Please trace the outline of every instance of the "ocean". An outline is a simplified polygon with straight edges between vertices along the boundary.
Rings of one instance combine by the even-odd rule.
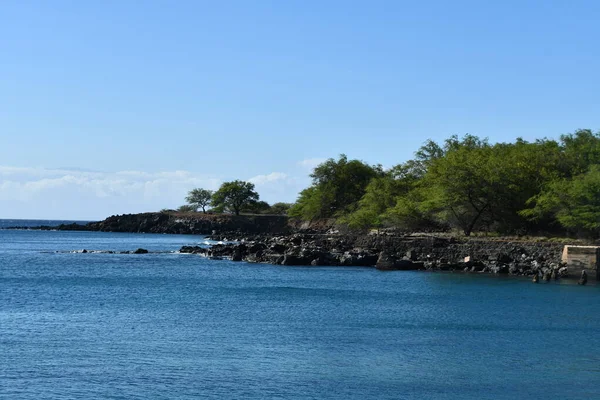
[[[57,226],[63,224],[70,224],[75,223],[83,225],[93,221],[58,220],[52,220],[12,219],[0,219],[0,229],[13,228],[17,227],[22,228],[30,228],[42,226]]]
[[[321,267],[289,267],[220,261],[176,252],[182,245],[209,245],[205,237],[199,236],[50,231],[0,230],[0,399],[486,399],[600,399],[600,349],[596,348],[600,331],[600,286],[577,286],[569,282],[532,284],[528,279],[473,274],[402,271],[381,272],[370,268]],[[149,249],[150,254],[110,254],[139,248]]]

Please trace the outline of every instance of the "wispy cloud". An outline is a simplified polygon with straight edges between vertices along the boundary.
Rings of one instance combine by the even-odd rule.
[[[213,177],[198,175],[185,171],[160,172],[152,173],[140,171],[96,172],[73,170],[34,168],[20,168],[0,166],[0,196],[6,197],[17,196],[25,198],[38,192],[54,188],[75,187],[79,189],[94,192],[101,197],[109,195],[125,195],[137,191],[149,196],[157,192],[156,188],[171,189],[178,187],[184,188],[200,184],[211,189],[218,187],[220,180]]]
[[[184,199],[188,191],[197,187],[216,190],[223,181],[222,177],[210,176],[183,170],[152,172],[129,170],[110,172],[87,171],[75,168],[70,169],[27,168],[7,166],[0,166],[0,218],[45,218],[68,219],[100,219],[113,214],[131,213],[158,210],[164,208],[174,208],[184,203]],[[294,177],[282,172],[273,172],[255,176],[247,180],[254,183],[262,199],[269,202],[284,201],[293,201],[306,183],[300,178]]]
[[[288,175],[284,173],[280,172],[273,172],[267,175],[260,175],[253,177],[249,179],[249,182],[253,183],[256,185],[263,185],[267,183],[272,182],[282,181],[288,179]]]
[[[209,189],[217,189],[221,182],[220,178],[198,174],[187,171],[169,171],[155,172],[133,171],[101,172],[67,169],[25,168],[0,165],[0,217],[85,218],[99,218],[115,213],[151,211],[167,207],[175,207],[183,203],[186,192],[195,187],[203,187]]]
[[[298,165],[304,168],[308,169],[312,169],[319,165],[327,160],[326,158],[309,158],[311,159],[306,159],[299,162],[298,161]]]

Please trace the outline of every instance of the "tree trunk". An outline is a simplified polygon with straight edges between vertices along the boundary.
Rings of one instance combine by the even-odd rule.
[[[465,236],[469,237],[471,234],[474,228],[476,223],[485,210],[488,206],[490,204],[486,204],[483,208],[479,210],[473,206],[477,212],[476,216],[475,216],[469,224],[464,231]]]

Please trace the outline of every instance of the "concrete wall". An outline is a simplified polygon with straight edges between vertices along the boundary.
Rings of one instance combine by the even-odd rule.
[[[568,264],[570,275],[574,276],[580,275],[582,270],[586,270],[588,277],[592,279],[600,280],[600,246],[574,246],[568,245],[563,248],[562,261]]]

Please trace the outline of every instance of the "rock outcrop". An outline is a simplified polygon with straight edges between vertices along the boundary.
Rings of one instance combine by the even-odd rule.
[[[460,240],[435,237],[387,236],[368,235],[360,236],[296,234],[283,236],[270,236],[262,235],[241,237],[237,243],[215,245],[210,248],[192,247],[183,247],[179,252],[186,253],[196,253],[215,258],[227,258],[232,260],[293,266],[357,266],[374,267],[380,270],[429,270],[516,275],[543,276],[545,280],[566,276],[568,271],[565,265],[560,262],[562,248],[561,244],[525,242],[508,242],[470,239]],[[226,239],[221,236],[216,236],[218,240]]]
[[[288,220],[287,216],[253,215],[203,214],[197,213],[192,214],[172,213],[142,213],[140,214],[130,214],[111,216],[102,221],[90,223],[86,225],[72,224],[54,227],[50,229],[67,230],[143,233],[194,234],[202,234],[207,235],[216,233],[243,234],[259,234],[263,233],[282,234],[289,232]],[[51,227],[39,227],[42,229]]]

